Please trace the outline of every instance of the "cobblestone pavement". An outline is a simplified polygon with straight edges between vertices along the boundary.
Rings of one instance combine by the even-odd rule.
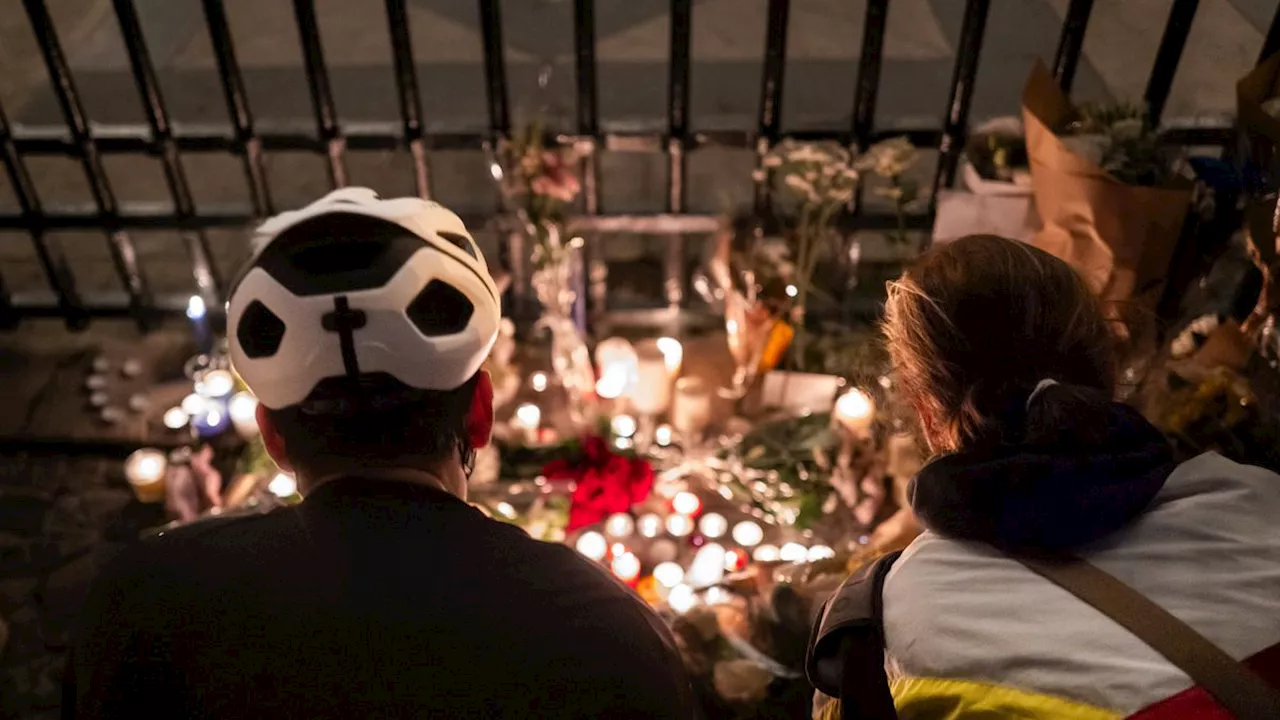
[[[72,445],[23,452],[11,439],[23,435],[124,443],[141,441],[146,432],[135,422],[117,426],[104,425],[88,407],[84,381],[94,356],[113,358],[117,368],[125,357],[143,360],[145,373],[135,384],[141,388],[180,372],[180,359],[186,355],[185,327],[167,328],[141,339],[128,323],[101,322],[85,333],[72,336],[54,322],[32,322],[14,334],[0,336],[0,372],[5,390],[5,402],[0,405],[0,558],[0,718],[57,718],[63,665],[74,634],[75,623],[90,584],[106,562],[147,528],[164,521],[159,507],[135,503],[120,469],[125,450],[80,455]],[[114,402],[133,390],[116,375],[108,391]]]

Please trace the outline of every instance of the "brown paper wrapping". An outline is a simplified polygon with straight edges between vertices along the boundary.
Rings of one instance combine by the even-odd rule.
[[[1096,164],[1072,152],[1053,131],[1064,126],[1077,112],[1042,62],[1037,62],[1026,84],[1022,98],[1027,147],[1031,166],[1035,204],[1044,226],[1031,243],[1071,263],[1107,305],[1115,318],[1133,319],[1133,314],[1118,312],[1118,302],[1151,310],[1158,300],[1192,198],[1191,182],[1171,187],[1147,187],[1122,184]]]

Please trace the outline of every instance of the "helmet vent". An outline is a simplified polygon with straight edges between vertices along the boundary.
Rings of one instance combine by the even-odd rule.
[[[455,334],[465,329],[469,323],[474,310],[472,303],[457,289],[439,280],[431,280],[406,308],[406,314],[414,326],[426,337],[431,337]]]
[[[440,238],[462,250],[473,258],[478,258],[477,251],[472,240],[461,234],[447,231],[440,231],[436,233]]]
[[[285,323],[260,301],[254,300],[245,308],[236,331],[238,341],[246,357],[253,359],[258,359],[273,356],[279,350],[285,331]]]

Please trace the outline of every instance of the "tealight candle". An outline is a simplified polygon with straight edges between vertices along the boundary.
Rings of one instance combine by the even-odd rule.
[[[629,438],[636,434],[637,428],[637,421],[632,416],[626,415],[618,415],[613,418],[611,422],[611,428],[614,434],[625,438]]]
[[[722,580],[725,572],[725,548],[718,543],[710,542],[699,549],[689,567],[686,577],[687,582],[696,587],[704,587],[716,584]]]
[[[191,417],[180,407],[172,407],[164,413],[162,420],[165,427],[175,431],[186,427]]]
[[[871,428],[875,413],[875,403],[868,394],[854,387],[844,394],[836,401],[834,415],[835,420],[845,427],[851,434],[858,438],[866,438],[870,436]]]
[[[684,570],[679,564],[668,561],[660,563],[654,567],[653,576],[656,582],[667,588],[672,588],[681,583],[684,577]]]
[[[631,384],[635,381],[637,360],[635,348],[624,338],[613,337],[602,341],[597,345],[595,355],[598,372],[601,378],[614,374],[620,375],[626,384]]]
[[[297,492],[297,486],[295,478],[285,473],[281,472],[276,475],[268,484],[268,491],[278,497],[283,498],[289,497],[293,495]]]
[[[663,526],[663,521],[656,513],[648,513],[641,516],[637,522],[637,527],[638,531],[643,537],[652,538],[661,533]]]
[[[608,544],[604,536],[597,532],[593,531],[583,532],[576,542],[575,547],[579,553],[592,560],[598,561],[604,558],[608,551]]]
[[[783,545],[779,552],[779,558],[785,562],[796,562],[803,561],[807,555],[807,549],[803,545],[794,542],[790,542]]]
[[[534,391],[540,393],[545,391],[548,386],[548,379],[546,374],[542,372],[536,372],[531,376],[530,381],[531,386]]]
[[[513,419],[515,426],[523,430],[527,441],[532,442],[536,441],[537,432],[542,416],[541,410],[537,405],[530,403],[526,403],[517,408]]]
[[[617,538],[625,538],[630,536],[633,532],[635,528],[635,523],[631,516],[625,513],[615,513],[606,520],[605,526],[605,531],[609,536]]]
[[[736,524],[732,530],[732,537],[735,542],[745,547],[752,547],[759,544],[763,539],[764,534],[762,529],[756,522],[749,520],[745,520]]]
[[[692,519],[686,515],[672,514],[666,519],[666,528],[669,533],[676,537],[683,537],[691,533],[694,527],[694,523]]]
[[[234,378],[228,370],[209,370],[196,384],[197,393],[208,398],[220,398],[230,394],[234,387]]]
[[[723,536],[727,530],[728,526],[728,522],[724,516],[718,513],[708,513],[700,518],[698,526],[701,534],[709,538],[718,538]]]
[[[163,500],[165,493],[165,475],[167,468],[167,459],[161,451],[149,448],[143,448],[132,453],[125,461],[124,470],[125,476],[139,501],[145,503],[155,503]]]
[[[657,445],[661,447],[666,447],[672,444],[673,438],[673,429],[670,425],[664,424],[656,427],[654,434],[654,440]]]
[[[634,553],[628,552],[624,552],[614,557],[611,564],[611,568],[613,572],[617,577],[625,582],[630,582],[635,580],[638,576],[641,568],[641,564],[638,558]]]
[[[690,586],[683,584],[678,584],[672,587],[666,601],[669,607],[677,613],[682,614],[686,613],[696,604],[697,600],[696,594]]]

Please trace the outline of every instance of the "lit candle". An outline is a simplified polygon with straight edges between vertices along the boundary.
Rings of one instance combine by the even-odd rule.
[[[162,420],[165,427],[175,431],[186,427],[190,419],[189,415],[181,407],[172,407],[164,413]]]
[[[207,398],[221,398],[230,394],[234,388],[234,378],[228,370],[209,370],[195,384],[196,390],[198,394]]]
[[[733,540],[740,545],[747,547],[752,547],[759,544],[763,539],[763,531],[757,522],[746,520],[740,522],[733,527],[732,534]]]
[[[189,298],[186,310],[186,314],[193,324],[193,332],[198,350],[203,354],[212,351],[213,339],[206,316],[207,308],[203,298],[197,295],[193,295]]]
[[[664,424],[659,426],[655,429],[654,438],[655,443],[661,447],[666,447],[672,444],[673,438],[673,429],[670,425]]]
[[[677,613],[682,614],[686,613],[695,605],[697,600],[696,595],[692,588],[684,584],[676,584],[670,591],[667,598],[667,603],[670,608]]]
[[[656,514],[652,513],[648,513],[643,515],[638,519],[637,524],[638,530],[641,535],[647,538],[651,538],[655,537],[662,531],[663,525],[663,520]]]
[[[232,396],[228,404],[228,413],[236,433],[243,439],[249,439],[256,436],[260,431],[256,421],[257,400],[249,392],[240,392]]]
[[[807,552],[806,558],[808,562],[814,562],[819,560],[831,558],[835,556],[835,551],[830,547],[823,545],[816,545],[809,548]]]
[[[546,374],[542,372],[536,372],[531,377],[530,381],[532,389],[536,392],[540,393],[545,391],[548,386],[548,379]]]
[[[860,439],[869,437],[876,409],[874,401],[864,391],[854,388],[844,394],[836,401],[834,414],[834,418],[855,437]]]
[[[666,526],[668,533],[676,537],[683,537],[691,533],[694,527],[694,523],[692,519],[685,515],[673,514],[667,517]]]
[[[776,562],[779,558],[779,549],[773,545],[759,545],[752,553],[753,559],[759,562]]]
[[[668,337],[661,337],[654,342],[663,355],[669,375],[673,378],[677,377],[681,370],[683,355],[683,348],[681,343],[674,338]]]
[[[604,558],[608,551],[608,544],[604,536],[598,532],[592,531],[588,531],[583,533],[578,539],[575,545],[576,550],[586,557],[592,560],[598,561]]]
[[[672,508],[677,513],[691,516],[697,514],[701,507],[701,502],[698,497],[694,493],[687,491],[680,491],[674,497],[672,501]]]
[[[672,588],[681,583],[684,577],[684,570],[679,564],[668,561],[659,564],[653,568],[653,576],[656,582],[667,588]]]
[[[125,475],[139,502],[154,503],[163,501],[165,493],[165,475],[167,468],[167,459],[160,450],[145,448],[133,452],[126,460],[124,467]]]
[[[615,513],[606,520],[605,527],[605,532],[610,536],[617,538],[625,538],[630,536],[633,532],[635,528],[635,523],[631,516],[625,513]]]
[[[689,567],[686,577],[687,581],[695,587],[704,587],[716,584],[722,580],[725,572],[725,548],[718,543],[711,542],[699,549]]]
[[[796,562],[803,561],[807,555],[807,549],[803,545],[794,542],[790,542],[783,545],[779,552],[779,558],[785,562]]]
[[[193,415],[193,425],[199,437],[212,437],[220,434],[225,431],[230,422],[229,414],[225,403],[215,400],[207,400],[202,413]]]
[[[644,415],[655,415],[665,412],[671,404],[672,389],[666,356],[658,345],[656,340],[647,340],[638,344],[635,350],[637,358],[637,379],[629,396],[633,405],[638,412]]]
[[[526,403],[517,408],[513,419],[516,426],[523,430],[527,442],[536,442],[537,432],[541,419],[541,411],[539,407],[531,403]]]
[[[614,557],[611,564],[611,568],[614,574],[620,579],[628,583],[634,581],[638,576],[641,568],[641,564],[637,556],[630,552],[624,552]]]
[[[202,414],[205,410],[208,404],[206,399],[198,394],[193,393],[186,396],[182,401],[179,408],[189,416],[196,416]]]
[[[281,472],[276,475],[268,484],[268,491],[280,498],[287,498],[297,493],[297,486],[295,478],[288,474]]]
[[[696,436],[703,432],[710,423],[712,416],[712,390],[709,384],[699,377],[683,377],[676,381],[671,417],[671,421],[675,429],[686,435]]]
[[[628,392],[635,383],[637,376],[637,352],[627,340],[615,337],[601,341],[597,346],[595,356],[600,380],[597,384],[597,394],[606,399],[614,399]],[[602,383],[607,394],[599,393]]]
[[[620,437],[629,438],[636,434],[637,428],[637,421],[632,417],[628,415],[618,415],[613,418],[611,422],[611,428],[614,434]]]
[[[709,538],[718,538],[723,536],[728,528],[728,523],[725,517],[718,513],[708,513],[699,519],[699,530],[701,534]]]

